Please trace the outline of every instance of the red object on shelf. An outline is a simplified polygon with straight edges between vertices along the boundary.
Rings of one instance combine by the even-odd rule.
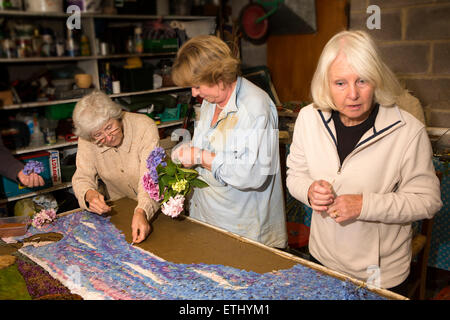
[[[64,138],[65,138],[65,140],[69,142],[76,141],[78,140],[78,137],[76,135],[72,134],[66,134]]]
[[[448,287],[443,288],[432,300],[450,300],[450,286],[446,286]]]
[[[308,245],[309,240],[310,228],[302,223],[288,222],[287,221],[288,241],[288,245],[293,248],[299,248]]]

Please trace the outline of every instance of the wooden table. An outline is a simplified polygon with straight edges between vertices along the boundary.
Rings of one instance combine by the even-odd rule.
[[[269,247],[191,218],[184,216],[174,219],[160,213],[152,222],[152,231],[148,238],[137,246],[154,254],[170,262],[187,264],[194,263],[220,264],[250,271],[262,273],[291,268],[296,264],[301,264],[342,280],[348,280],[359,286],[367,286],[364,282],[280,250]],[[113,202],[115,206],[111,213],[111,222],[124,233],[127,241],[131,243],[132,239],[131,232],[131,221],[136,202],[125,198]],[[407,299],[402,296],[387,290],[373,288],[372,291],[389,299]]]

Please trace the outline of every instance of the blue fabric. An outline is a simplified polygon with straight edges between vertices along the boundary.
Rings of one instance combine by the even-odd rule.
[[[450,178],[448,172],[448,163],[441,162],[436,156],[433,160],[436,170],[444,173],[441,182],[441,197],[443,204],[442,208],[435,216],[432,233],[430,252],[428,264],[429,266],[450,271]]]

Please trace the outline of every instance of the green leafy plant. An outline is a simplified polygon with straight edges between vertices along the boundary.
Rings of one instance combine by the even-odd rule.
[[[147,160],[147,167],[149,170],[143,177],[142,181],[144,188],[152,199],[161,203],[161,209],[163,213],[172,217],[178,216],[184,209],[184,205],[185,197],[191,192],[194,187],[203,188],[209,185],[198,177],[198,172],[193,169],[183,168],[182,166],[175,163],[167,156],[163,148],[157,146],[150,154]]]

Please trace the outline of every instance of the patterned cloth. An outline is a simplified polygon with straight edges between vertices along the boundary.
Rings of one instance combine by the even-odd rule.
[[[221,265],[193,264],[177,264],[168,262],[127,243],[123,234],[105,217],[83,211],[60,217],[54,222],[39,230],[31,227],[25,237],[38,233],[57,232],[65,236],[60,241],[37,247],[31,246],[24,247],[19,251],[41,266],[74,293],[88,299],[222,299],[230,300],[237,299],[316,299],[320,300],[331,299],[368,299],[383,300],[384,298],[364,288],[360,288],[348,281],[343,281],[299,264],[289,269],[260,274]]]
[[[450,178],[448,172],[448,163],[446,164],[435,157],[433,161],[436,169],[444,173],[441,182],[441,197],[443,204],[442,208],[435,216],[432,232],[430,251],[428,266],[434,267],[450,271]]]

